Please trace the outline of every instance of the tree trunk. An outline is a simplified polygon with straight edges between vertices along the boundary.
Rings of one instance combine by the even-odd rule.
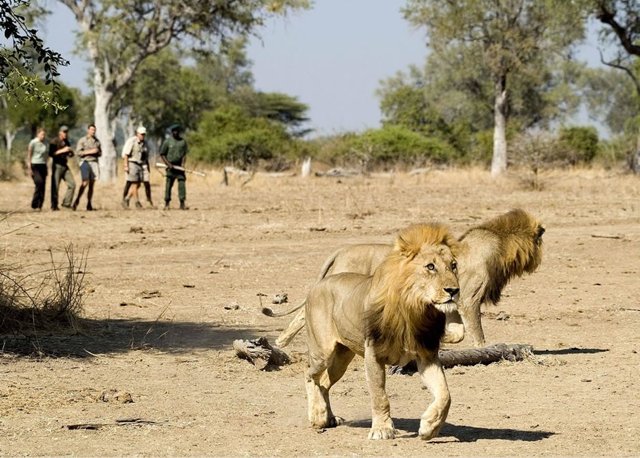
[[[109,107],[113,96],[102,82],[97,71],[94,75],[94,89],[95,97],[94,120],[96,127],[96,136],[100,139],[102,151],[102,154],[99,160],[100,168],[100,181],[106,182],[110,182],[114,181],[117,175],[117,155],[114,143],[114,135],[112,129],[112,125],[109,118]]]
[[[497,177],[507,170],[507,148],[506,133],[507,111],[507,99],[506,76],[502,76],[496,81],[495,88],[494,115],[494,135],[493,152],[491,168],[491,174],[493,178]]]
[[[8,128],[6,128],[4,134],[6,150],[6,158],[7,162],[11,162],[12,145],[14,140],[16,136],[16,131]]]

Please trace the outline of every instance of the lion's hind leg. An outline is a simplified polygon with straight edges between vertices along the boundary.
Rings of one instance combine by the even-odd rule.
[[[329,422],[328,427],[333,427],[343,423],[345,419],[333,415],[328,394],[329,390],[335,383],[341,379],[355,355],[350,349],[342,345],[338,344],[331,363],[327,368],[320,380],[321,386],[326,389],[327,395],[327,402],[329,414]]]
[[[337,426],[343,422],[341,418],[334,415],[332,411],[330,403],[329,390],[344,374],[355,354],[347,348],[338,344],[334,351],[326,358],[309,356],[310,366],[306,375],[306,386],[308,401],[308,408],[309,420],[313,427],[318,428],[328,428]]]

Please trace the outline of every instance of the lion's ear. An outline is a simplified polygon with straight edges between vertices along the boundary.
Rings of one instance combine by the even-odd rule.
[[[407,258],[412,259],[419,253],[421,246],[415,244],[414,240],[401,233],[397,237],[395,241],[394,247],[394,251],[398,253]]]
[[[430,224],[414,224],[401,231],[396,238],[394,246],[394,251],[399,254],[408,258],[412,259],[419,254],[424,244],[435,245],[455,243],[455,239],[450,234],[446,226],[436,223]]]

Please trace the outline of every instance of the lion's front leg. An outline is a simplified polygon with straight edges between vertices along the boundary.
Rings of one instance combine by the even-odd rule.
[[[485,338],[481,321],[481,304],[476,300],[475,302],[473,298],[462,298],[458,303],[458,311],[462,319],[462,320],[466,334],[470,336],[474,346],[477,347],[481,347],[485,345]]]
[[[365,348],[364,353],[366,377],[370,393],[372,410],[372,426],[367,438],[376,440],[385,439],[391,439],[395,438],[395,429],[390,414],[390,404],[385,389],[386,378],[385,365],[378,360],[371,339],[365,340]]]
[[[445,330],[443,335],[440,341],[442,343],[457,343],[461,342],[464,338],[465,334],[465,329],[460,316],[458,312],[446,313],[446,321]]]
[[[437,435],[447,416],[451,402],[449,391],[443,369],[436,355],[430,356],[421,356],[418,360],[418,369],[422,381],[435,398],[421,417],[419,432],[420,439],[429,440]]]

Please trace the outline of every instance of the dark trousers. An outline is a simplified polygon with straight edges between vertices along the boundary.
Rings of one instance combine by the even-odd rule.
[[[51,205],[52,209],[58,208],[58,194],[60,183],[63,179],[65,181],[67,188],[62,205],[66,207],[71,207],[73,202],[73,197],[75,189],[75,181],[71,171],[67,165],[53,164],[51,184]]]
[[[175,181],[178,180],[178,197],[181,202],[186,199],[186,177],[184,172],[170,169],[166,171],[165,194],[165,202],[171,202],[171,192]]]
[[[48,173],[47,164],[31,164],[32,177],[34,182],[35,188],[31,204],[31,209],[41,209],[43,205],[45,196],[46,178]]]

